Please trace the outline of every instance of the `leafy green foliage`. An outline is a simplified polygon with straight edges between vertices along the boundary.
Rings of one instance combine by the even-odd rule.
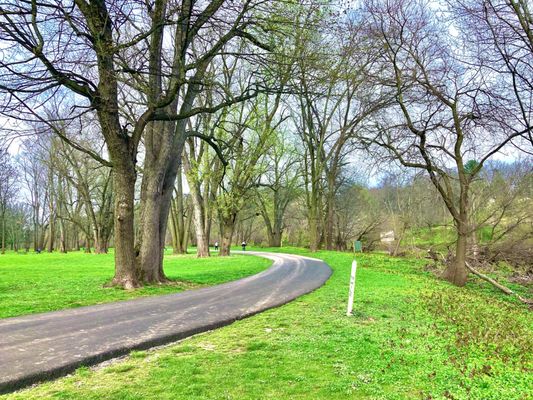
[[[476,169],[479,166],[479,162],[475,160],[468,160],[464,166],[464,169],[467,174],[472,174]]]

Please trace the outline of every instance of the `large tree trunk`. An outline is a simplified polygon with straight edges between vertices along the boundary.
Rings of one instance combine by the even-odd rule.
[[[272,247],[281,247],[282,243],[283,232],[285,227],[284,224],[284,218],[288,200],[286,199],[281,200],[276,196],[274,204],[274,221],[272,233]]]
[[[79,231],[77,227],[76,226],[73,228],[73,232],[72,245],[73,243],[72,249],[75,251],[80,251],[80,246]]]
[[[106,254],[108,251],[108,239],[104,233],[102,227],[93,230],[94,244],[94,250],[95,254]]]
[[[266,225],[269,247],[281,247],[282,236],[283,228],[283,216],[280,214],[283,212],[279,207],[277,203],[277,199],[275,197],[273,211],[274,209],[273,223],[268,215],[268,211],[265,206],[262,211],[263,219]]]
[[[45,227],[44,225],[40,230],[40,233],[38,239],[38,247],[37,247],[40,251],[44,250],[46,238],[46,234]]]
[[[163,205],[163,200],[162,193],[158,191],[152,185],[148,185],[146,189],[147,193],[143,196],[143,201],[141,215],[141,221],[140,241],[138,244],[138,251],[137,260],[139,264],[140,276],[141,281],[148,283],[164,283],[166,278],[162,270],[162,266],[165,237],[160,235],[160,227],[163,222],[161,219],[161,212]]]
[[[143,130],[145,122],[144,118],[138,120],[131,135],[122,125],[120,119],[117,69],[115,65],[115,50],[116,43],[113,37],[113,29],[105,2],[79,2],[79,9],[84,15],[88,22],[87,26],[92,35],[98,38],[94,47],[98,68],[98,97],[91,102],[96,109],[102,133],[105,139],[112,165],[113,187],[115,195],[114,202],[115,274],[109,285],[119,286],[129,290],[139,286],[136,268],[134,241],[135,237],[134,226],[134,206],[136,175],[136,163],[139,139],[139,132]]]
[[[209,187],[206,185],[203,198],[204,204],[203,211],[204,209],[204,224],[206,237],[206,241],[209,245],[210,241],[213,219],[214,209],[211,204],[214,204],[216,200],[216,185],[210,183]]]
[[[329,250],[333,250],[334,248],[334,224],[333,220],[334,218],[334,214],[333,203],[329,204],[328,205],[326,217],[326,224],[325,241],[326,249]],[[328,202],[329,203],[329,199]]]
[[[319,240],[318,225],[318,216],[316,215],[316,211],[312,204],[312,208],[308,210],[309,214],[308,219],[309,228],[309,232],[310,250],[313,252],[317,251],[319,247],[319,243],[320,239]]]
[[[141,214],[138,262],[143,280],[149,282],[161,282],[166,281],[163,271],[163,254],[168,221],[175,181],[181,162],[181,156],[186,136],[187,118],[174,122],[152,122],[145,128],[145,170],[141,191]],[[150,69],[155,74],[149,79],[150,96],[157,100],[161,93],[161,75],[157,75],[161,70],[161,55],[163,39],[163,24],[152,35],[152,50],[149,63]],[[208,63],[197,69],[194,78],[197,82],[188,85],[184,94],[180,99],[176,99],[169,104],[166,111],[172,114],[191,111],[196,95],[203,89],[199,83],[203,78]],[[177,36],[173,65],[174,71],[186,72],[184,68],[186,50],[180,51],[183,39]],[[163,2],[157,8],[157,2],[154,11],[153,20],[163,22],[165,18],[165,6]],[[181,104],[178,112],[178,105],[181,100]]]
[[[196,235],[197,249],[197,257],[201,258],[210,256],[208,235],[205,223],[206,223],[206,214],[202,197],[200,191],[199,185],[193,180],[188,180],[190,191],[193,213],[193,223]]]
[[[185,218],[185,210],[183,206],[183,201],[181,200],[183,195],[181,191],[178,191],[177,197],[171,201],[170,220],[169,219],[170,225],[169,229],[171,234],[173,254],[187,254],[188,239],[188,235],[190,228],[190,217]]]
[[[187,244],[186,240],[188,232],[189,222],[186,223],[185,218],[184,199],[181,173],[181,169],[179,167],[176,178],[176,195],[174,200],[171,200],[171,205],[170,220],[171,224],[170,228],[173,244],[173,254],[187,254]]]
[[[469,232],[466,224],[462,223],[457,226],[458,237],[456,245],[455,258],[453,262],[447,267],[443,274],[443,278],[458,286],[463,286],[466,284],[468,273],[466,266],[466,262]]]
[[[184,140],[182,135],[174,133],[174,124],[167,123],[153,124],[147,148],[141,194],[140,234],[137,246],[138,250],[137,259],[141,281],[148,283],[163,283],[168,281],[163,271],[163,262],[164,248],[169,214],[176,177],[179,169]],[[176,129],[179,129],[184,122],[180,121]],[[167,131],[172,128],[172,135]]]
[[[447,267],[443,274],[443,278],[456,285],[461,287],[465,285],[468,277],[468,271],[466,266],[468,246],[468,240],[472,233],[470,222],[469,185],[469,179],[460,161],[458,167],[458,172],[460,187],[460,191],[458,209],[454,217],[457,234],[457,238],[455,255],[455,259],[452,264]],[[460,160],[460,154],[457,158]]]
[[[106,254],[108,250],[108,241],[109,239],[105,232],[106,228],[101,224],[99,224],[96,218],[93,213],[93,232],[94,252],[97,254]],[[91,212],[92,214],[92,209]]]
[[[169,227],[171,235],[173,254],[182,254],[180,247],[179,234],[179,230],[177,218],[176,214],[177,214],[175,202],[173,199],[172,203],[170,215],[170,225]]]
[[[320,195],[317,179],[314,175],[311,178],[311,190],[308,194],[307,206],[308,210],[309,239],[310,243],[310,250],[313,252],[317,251],[320,247],[321,242],[320,223],[320,219],[322,219],[322,210],[320,198],[321,194]]]
[[[60,222],[60,238],[59,251],[62,253],[67,253],[67,241],[65,229],[64,224],[63,222]]]
[[[134,163],[130,161],[127,166],[115,166],[113,172],[115,196],[114,212],[115,250],[115,274],[113,279],[110,284],[122,287],[126,289],[131,289],[139,287],[135,265],[134,236],[134,197],[136,176]]]
[[[268,237],[269,235],[269,247],[281,247],[282,235],[282,234],[281,230],[278,230],[274,229],[273,231],[269,232]]]
[[[59,229],[60,233],[59,242],[60,240],[59,247],[59,251],[62,253],[67,253],[67,239],[65,226],[64,221],[61,217],[59,223]]]
[[[85,241],[84,252],[88,254],[91,253],[91,239],[90,235],[86,234],[85,239]]]
[[[281,233],[282,217],[278,215],[277,193],[274,193],[273,208],[273,217],[274,221],[273,223],[270,217],[268,208],[265,203],[261,200],[261,214],[263,218],[265,224],[268,240],[269,247],[281,247]]]
[[[48,233],[47,250],[49,253],[53,252],[54,248],[55,230],[55,223],[54,216],[50,214],[50,220],[48,228]]]
[[[202,169],[209,170],[214,168],[210,161],[209,152],[205,150],[208,144],[202,141],[197,154],[195,141],[192,139],[188,140],[190,152],[184,152],[182,157],[183,167],[190,191],[190,195],[192,210],[192,222],[194,226],[194,235],[190,239],[195,242],[197,250],[197,256],[201,258],[210,256],[210,251],[209,246],[213,208],[211,205],[215,203],[218,184],[216,174],[204,176],[201,174]],[[194,160],[200,167],[199,170],[191,168],[191,164]]]
[[[224,219],[221,223],[220,229],[222,238],[220,247],[219,256],[229,256],[235,227],[235,219],[231,217],[230,218]]]
[[[210,256],[209,246],[208,239],[206,231],[204,224],[204,215],[202,207],[200,203],[194,201],[194,195],[192,196],[193,202],[193,219],[196,236],[197,246],[197,257],[201,258]]]
[[[326,201],[327,205],[326,209],[327,209],[325,225],[326,230],[325,234],[326,250],[334,250],[334,228],[335,206],[335,179],[328,177],[328,193]]]

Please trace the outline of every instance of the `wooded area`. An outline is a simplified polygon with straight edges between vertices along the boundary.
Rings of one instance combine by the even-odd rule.
[[[1,0],[0,5],[0,112],[4,147],[0,155],[0,214],[2,251],[80,251],[103,253],[114,247],[115,275],[110,285],[133,288],[149,283],[166,283],[162,255],[167,244],[178,254],[195,245],[198,257],[209,257],[212,243],[220,242],[220,255],[230,255],[230,246],[243,242],[273,247],[291,244],[317,249],[350,250],[354,240],[362,240],[365,251],[384,250],[393,255],[441,252],[447,262],[443,277],[461,287],[468,277],[467,262],[506,263],[517,270],[530,268],[533,255],[533,19],[527,0],[440,2],[401,0],[347,2],[238,0],[184,1],[167,0],[65,1]],[[381,241],[382,233],[394,231],[393,241]],[[421,241],[424,235],[443,240]]]

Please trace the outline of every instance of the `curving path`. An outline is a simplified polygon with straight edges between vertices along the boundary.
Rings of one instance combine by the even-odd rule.
[[[132,300],[0,320],[0,394],[44,380],[67,374],[82,365],[90,365],[125,354],[135,349],[144,349],[174,341],[202,332],[223,326],[238,320],[286,303],[323,285],[332,273],[330,267],[320,260],[294,255],[257,252],[246,252],[274,260],[273,265],[269,269],[253,276],[220,285],[163,296],[141,298]]]

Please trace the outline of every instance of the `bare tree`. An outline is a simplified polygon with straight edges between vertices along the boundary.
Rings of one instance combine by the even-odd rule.
[[[47,166],[43,159],[44,155],[42,147],[37,145],[33,139],[27,139],[22,142],[21,151],[17,159],[18,164],[21,171],[22,178],[22,185],[27,195],[26,203],[30,205],[32,217],[33,247],[35,252],[44,249],[44,227],[48,219],[48,215],[44,206],[48,202],[49,188],[46,186]],[[38,140],[46,140],[46,137],[42,137]]]
[[[88,241],[94,246],[95,253],[100,254],[107,253],[113,229],[113,188],[111,170],[97,162],[93,159],[62,142],[57,142],[57,158],[61,159],[56,161],[56,173],[64,179],[69,186],[68,190],[75,190],[75,199],[71,198],[65,203],[63,219],[67,220],[73,224],[87,236],[93,239]],[[85,147],[91,149],[96,153],[101,153],[96,141],[88,136],[83,142]],[[90,250],[90,246],[86,246]]]
[[[520,132],[520,136],[533,145],[533,98],[531,94],[533,90],[533,16],[530,3],[526,0],[486,0],[480,1],[462,0],[448,3],[453,17],[452,23],[457,30],[470,54],[469,62],[483,70],[485,74],[495,76],[489,88],[494,101],[499,103],[506,111],[503,115],[494,115],[505,130]],[[532,148],[515,139],[512,143],[519,149],[531,154]]]
[[[221,53],[231,53],[235,62],[240,62],[242,51],[252,58],[256,52],[253,48],[266,48],[250,31],[260,20],[260,1],[227,2],[219,0],[213,0],[200,13],[195,2],[184,2],[176,18],[176,28],[173,40],[174,49],[167,69],[162,62],[164,47],[163,28],[152,37],[152,48],[154,52],[150,58],[146,97],[154,103],[166,98],[166,106],[158,109],[152,117],[155,121],[148,124],[145,139],[145,161],[141,191],[140,232],[136,246],[137,258],[143,281],[152,282],[165,281],[162,262],[169,210],[175,181],[185,141],[189,135],[199,135],[187,131],[189,118],[200,113],[211,112],[256,96],[256,84],[253,79],[249,80],[250,86],[240,87],[238,92],[218,90],[220,83],[207,73],[210,64],[218,62]],[[208,107],[203,103],[197,104],[196,99],[201,91],[214,90],[213,103]],[[155,8],[154,15],[167,13],[164,2],[160,2],[160,9]],[[194,21],[190,16],[191,12],[199,15]]]
[[[228,164],[225,168],[219,168],[219,186],[216,201],[216,206],[221,237],[220,256],[226,256],[230,254],[230,248],[238,215],[246,202],[252,202],[253,189],[258,185],[261,174],[265,172],[264,155],[272,145],[273,136],[271,126],[267,121],[272,120],[273,114],[264,112],[257,104],[262,100],[258,97],[252,105],[241,104],[227,111],[221,120],[218,130],[221,140],[225,141],[228,145],[225,152],[224,157]]]
[[[175,195],[172,201],[170,213],[170,230],[172,241],[172,245],[174,254],[186,254],[192,217],[192,208],[191,201],[186,198],[183,191],[182,176],[181,167],[177,174]]]
[[[6,220],[8,208],[13,201],[17,190],[17,176],[18,174],[7,150],[2,150],[0,153],[0,219],[2,232],[1,243],[1,253],[5,255],[6,245]]]
[[[157,282],[165,280],[162,270],[162,248],[176,171],[187,118],[199,113],[216,111],[226,104],[245,99],[254,94],[246,93],[223,100],[212,109],[196,108],[193,99],[200,90],[204,72],[211,61],[230,40],[237,37],[259,44],[247,29],[251,22],[251,10],[262,2],[213,0],[208,2],[158,0],[153,3],[123,0],[117,2],[77,0],[71,3],[50,1],[38,2],[7,0],[0,4],[0,37],[5,45],[0,78],[0,87],[3,93],[2,113],[22,120],[31,119],[47,123],[54,132],[75,148],[90,155],[105,165],[113,168],[115,235],[115,276],[110,284],[130,288],[138,287],[141,282]],[[69,121],[81,114],[93,113],[96,117],[106,144],[110,160],[105,159],[79,144],[75,138],[63,136],[56,120]],[[145,146],[147,166],[142,190],[141,237],[136,251],[134,247],[134,196],[138,150],[147,127]],[[46,109],[46,100],[51,97],[60,105],[59,112],[51,119]],[[167,30],[173,38],[169,58],[163,50],[163,36]],[[198,56],[190,57],[194,45]],[[175,123],[155,122],[163,120]]]
[[[384,219],[382,204],[376,190],[370,190],[363,185],[357,183],[347,179],[341,186],[338,192],[336,200],[335,221],[335,247],[339,250],[346,250],[350,248],[354,240],[362,241],[364,246],[365,251],[373,249],[375,243],[379,238],[379,229]]]
[[[295,200],[301,193],[301,176],[298,167],[299,158],[295,148],[283,136],[283,132],[278,132],[274,144],[270,149],[266,156],[267,170],[263,175],[256,190],[255,199],[265,224],[268,240],[269,247],[280,247],[284,230],[286,225],[285,216],[287,208],[291,202]]]
[[[368,83],[370,78],[367,72],[374,66],[376,54],[368,50],[369,46],[366,37],[360,34],[360,24],[353,22],[338,22],[331,27],[329,21],[325,21],[330,29],[322,37],[302,35],[296,47],[297,61],[297,73],[293,80],[298,111],[294,113],[295,124],[303,145],[303,154],[302,167],[304,176],[311,250],[317,250],[324,242],[329,250],[334,246],[334,228],[335,198],[340,185],[339,177],[349,155],[353,152],[357,133],[369,115],[383,107],[386,99]],[[312,20],[318,17],[311,14],[307,16]]]
[[[399,161],[403,166],[425,170],[441,196],[454,222],[457,233],[455,261],[449,265],[444,274],[446,279],[460,286],[465,284],[468,273],[465,265],[467,253],[467,241],[476,227],[472,225],[470,215],[470,198],[472,181],[477,177],[485,163],[520,133],[515,131],[504,131],[490,116],[503,112],[492,101],[486,90],[486,77],[480,68],[473,68],[459,57],[454,43],[446,33],[448,28],[439,23],[439,19],[427,5],[418,1],[400,0],[385,3],[370,1],[366,3],[369,25],[369,31],[382,51],[381,61],[383,66],[380,75],[384,92],[389,89],[395,104],[375,119],[375,124],[366,137],[366,142],[385,150],[388,156]]]
[[[187,145],[183,157],[183,166],[190,192],[190,199],[193,210],[193,221],[196,239],[197,253],[197,257],[207,257],[210,255],[209,250],[209,241],[213,216],[213,207],[216,197],[216,193],[219,181],[217,180],[219,169],[223,167],[221,159],[211,151],[207,142],[190,136],[187,141]],[[209,127],[211,119],[209,115],[201,119],[205,131],[210,131],[214,127]]]
[[[133,235],[135,167],[138,145],[148,117],[154,110],[140,118],[131,134],[121,119],[119,99],[119,69],[116,59],[152,33],[150,27],[144,31],[138,32],[129,19],[130,7],[123,7],[122,3],[90,2],[80,0],[70,4],[50,1],[34,2],[3,1],[0,10],[0,37],[6,45],[5,57],[1,66],[2,72],[0,84],[3,94],[2,113],[22,120],[29,119],[25,113],[46,124],[57,134],[72,145],[94,157],[106,165],[113,166],[115,190],[115,276],[112,283],[129,289],[138,286],[134,260]],[[62,135],[44,109],[47,97],[63,96],[59,103],[72,106],[71,110],[94,110],[96,114],[107,145],[111,161],[106,160],[77,144],[73,140]],[[73,118],[69,115],[61,116],[65,119]]]

